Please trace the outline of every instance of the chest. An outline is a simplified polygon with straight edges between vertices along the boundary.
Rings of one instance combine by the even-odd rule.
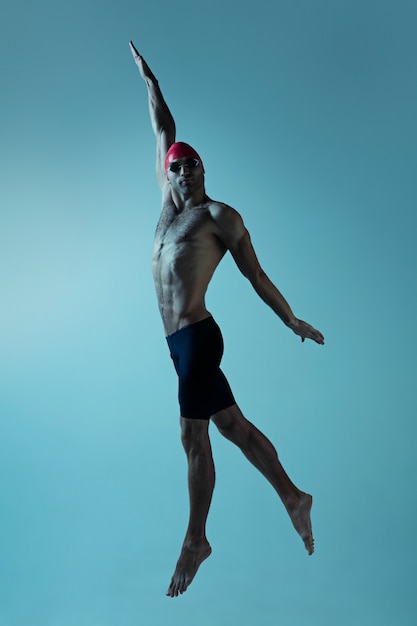
[[[155,232],[155,243],[161,245],[191,241],[203,236],[207,235],[210,229],[211,218],[206,209],[195,208],[177,213],[172,207],[168,206],[163,210]]]

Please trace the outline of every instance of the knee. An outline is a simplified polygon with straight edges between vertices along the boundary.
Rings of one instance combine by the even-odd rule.
[[[227,438],[235,442],[243,442],[249,435],[249,423],[238,408],[237,406],[221,412],[212,418],[212,420],[216,425],[220,433]]]
[[[202,420],[193,420],[181,418],[181,440],[184,448],[187,454],[194,451],[197,452],[205,448],[209,444],[208,431],[208,421]]]
[[[185,423],[181,423],[181,441],[186,451],[191,447],[193,440],[193,436],[192,429]]]

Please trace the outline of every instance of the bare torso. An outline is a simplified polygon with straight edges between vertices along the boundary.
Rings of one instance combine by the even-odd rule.
[[[209,315],[205,303],[205,296],[209,282],[216,268],[226,251],[226,247],[216,234],[216,225],[211,214],[211,209],[214,204],[207,196],[201,204],[178,211],[170,197],[165,201],[155,235],[152,265],[157,297],[166,335],[170,335],[184,326],[201,320]]]

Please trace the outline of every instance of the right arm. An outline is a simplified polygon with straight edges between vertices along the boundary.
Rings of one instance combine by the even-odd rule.
[[[150,117],[153,131],[155,135],[157,145],[156,168],[156,173],[159,186],[163,188],[166,182],[166,177],[164,163],[166,154],[171,145],[175,142],[176,131],[175,122],[171,113],[164,99],[157,80],[144,59],[139,53],[131,41],[130,48],[136,64],[142,77],[145,81],[148,89],[148,98]]]

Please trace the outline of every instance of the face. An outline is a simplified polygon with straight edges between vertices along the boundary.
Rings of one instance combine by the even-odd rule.
[[[190,193],[198,189],[204,183],[204,173],[202,165],[200,161],[193,157],[183,157],[171,162],[167,170],[167,176],[172,187],[181,193]]]

